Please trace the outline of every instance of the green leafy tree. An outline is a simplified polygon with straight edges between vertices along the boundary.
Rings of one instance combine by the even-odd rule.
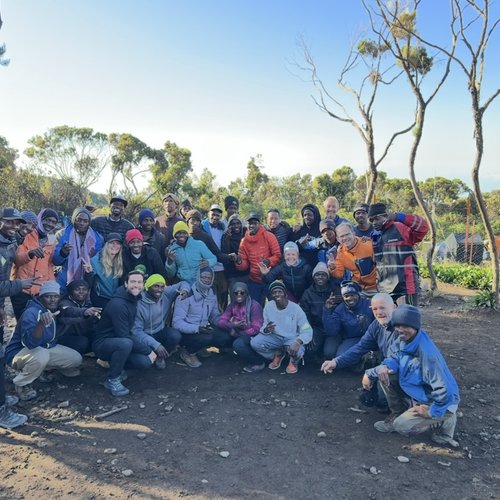
[[[192,173],[191,152],[188,148],[179,148],[176,143],[168,141],[164,145],[164,150],[166,154],[165,161],[161,163],[157,162],[150,167],[153,175],[153,184],[160,192],[164,193],[168,192],[179,193],[184,180],[188,174]]]
[[[15,169],[15,163],[18,157],[18,151],[15,149],[10,147],[8,142],[6,138],[0,135],[0,172],[7,168],[11,168]]]

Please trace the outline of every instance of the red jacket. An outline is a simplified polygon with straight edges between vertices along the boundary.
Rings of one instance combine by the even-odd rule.
[[[243,261],[235,266],[239,270],[244,271],[249,269],[250,280],[259,283],[263,282],[261,273],[258,264],[264,259],[268,259],[270,267],[274,267],[281,261],[282,255],[279,244],[275,236],[267,230],[261,225],[255,235],[251,235],[247,232],[241,242],[239,249],[239,255]]]

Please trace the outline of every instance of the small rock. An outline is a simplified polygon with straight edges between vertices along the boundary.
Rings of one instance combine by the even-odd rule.
[[[451,466],[451,462],[438,461],[437,463],[442,466],[449,467]]]
[[[67,400],[65,401],[63,401],[56,406],[59,408],[65,408],[69,407],[69,401]]]
[[[224,458],[228,458],[230,454],[228,451],[222,451],[218,453],[220,454],[219,455]]]
[[[133,475],[133,471],[130,469],[126,469],[120,472],[125,476],[128,477]]]
[[[144,433],[139,433],[135,436],[139,439],[142,440],[146,439],[147,435]]]
[[[498,416],[493,417],[495,421],[496,421],[500,422],[500,415],[496,415]]]
[[[287,423],[286,425],[283,421],[282,423],[281,421],[280,426],[282,429],[286,429],[287,427]]]
[[[146,407],[145,403],[140,403],[139,406],[139,408],[143,409],[147,408]]]
[[[375,466],[373,466],[369,468],[369,472],[372,474],[376,475],[380,473]]]
[[[356,424],[358,424],[362,422],[362,420],[358,418],[356,419],[355,420]]]
[[[117,450],[116,448],[107,448],[104,450],[104,454],[116,454]]]
[[[487,404],[488,402],[487,400],[483,399],[479,398],[481,399],[478,399],[478,403],[479,402],[482,404]]]
[[[36,437],[40,434],[36,431],[33,431],[30,435],[32,437]]]
[[[98,464],[102,464],[102,460],[101,459],[97,459],[96,463]]]
[[[208,402],[208,399],[204,398],[205,399],[200,399],[201,404],[202,403],[204,403]]]
[[[90,407],[87,406],[87,408],[86,406],[84,411],[86,412],[90,412]]]
[[[463,418],[464,415],[462,411],[457,411],[456,414],[457,418]]]
[[[276,380],[272,378],[268,380],[268,382],[270,385],[274,385],[276,384]]]
[[[326,433],[323,431],[321,431],[317,433],[317,437],[324,438],[326,437]]]
[[[45,441],[40,441],[36,443],[39,448],[43,448],[47,446],[47,442]]]
[[[287,405],[286,401],[281,401],[281,405],[282,407],[286,407]]]
[[[118,464],[118,459],[114,459],[109,463],[114,466]]]
[[[407,463],[411,460],[405,456],[397,456],[397,460],[401,463]]]
[[[200,481],[204,484],[207,484],[208,482],[208,480],[204,479],[203,479]]]

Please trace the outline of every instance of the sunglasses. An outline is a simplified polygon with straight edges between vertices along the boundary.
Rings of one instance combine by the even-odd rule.
[[[234,293],[233,291],[234,295],[241,296],[245,295],[247,293],[244,291],[234,291]]]

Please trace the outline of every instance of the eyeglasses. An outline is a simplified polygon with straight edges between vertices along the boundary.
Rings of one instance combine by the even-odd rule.
[[[234,293],[233,291],[234,295],[241,296],[245,295],[247,293],[244,291],[234,291]]]

